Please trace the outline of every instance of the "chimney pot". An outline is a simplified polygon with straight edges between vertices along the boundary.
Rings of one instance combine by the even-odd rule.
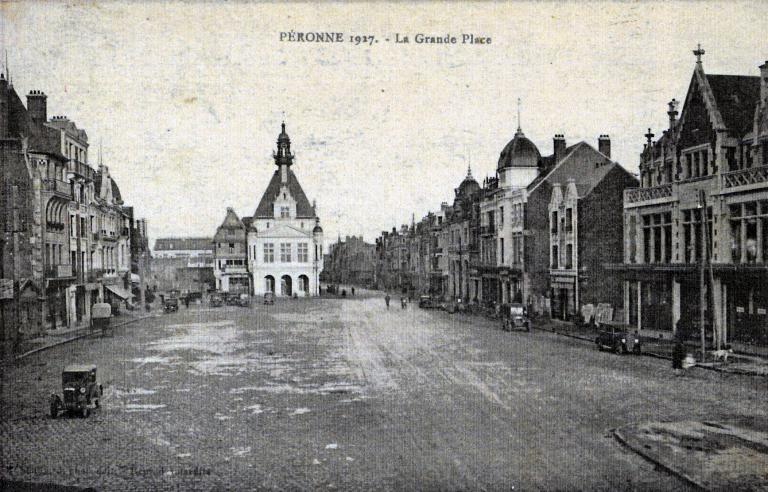
[[[609,158],[611,157],[611,143],[610,138],[608,134],[601,134],[598,140],[598,150],[603,154]]]
[[[553,141],[554,156],[555,164],[559,163],[565,156],[566,146],[566,142],[563,134],[555,134]]]
[[[47,121],[47,97],[41,90],[31,90],[27,97],[27,105],[28,111],[33,122],[34,123],[39,125]]]

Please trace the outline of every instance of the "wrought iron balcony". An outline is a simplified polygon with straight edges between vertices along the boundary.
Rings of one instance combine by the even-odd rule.
[[[68,182],[53,178],[49,178],[44,180],[44,189],[69,200],[73,199],[72,189],[72,185]]]
[[[46,278],[56,278],[60,279],[67,278],[71,278],[75,276],[75,272],[73,272],[72,265],[61,265],[51,265],[46,268]]]

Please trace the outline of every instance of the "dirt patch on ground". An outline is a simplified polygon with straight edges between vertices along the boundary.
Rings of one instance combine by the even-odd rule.
[[[735,490],[768,491],[768,419],[760,417],[716,421],[703,421],[691,420],[671,422],[656,422],[627,426],[617,430],[619,436],[630,448],[708,490]]]

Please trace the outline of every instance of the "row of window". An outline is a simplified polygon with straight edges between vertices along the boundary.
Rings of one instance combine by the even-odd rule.
[[[293,252],[292,243],[279,243],[279,261],[282,263],[289,263],[293,262]],[[264,243],[263,248],[263,263],[275,263],[275,243]],[[297,253],[296,258],[299,263],[309,263],[309,249],[307,243],[298,243],[297,248]],[[257,254],[256,247],[254,244],[251,251],[251,257],[256,258]],[[316,252],[316,260],[317,258],[317,250]]]
[[[558,245],[552,245],[551,269],[557,269],[561,268],[568,269],[573,269],[573,244],[566,244],[564,263],[560,262],[560,253]]]
[[[572,232],[573,228],[573,219],[572,208],[566,208],[564,216],[559,217],[559,211],[551,211],[551,217],[550,226],[551,234],[558,234],[558,232],[562,230],[566,233]]]

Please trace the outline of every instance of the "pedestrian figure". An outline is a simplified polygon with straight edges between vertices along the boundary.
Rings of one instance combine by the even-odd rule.
[[[185,308],[187,309],[189,308],[189,304],[190,300],[188,296],[187,295],[184,299]]]
[[[406,309],[407,303],[406,299],[403,297],[401,297],[401,307],[402,309]]]
[[[351,287],[351,295],[354,296],[355,294],[355,288],[353,287]]]
[[[390,297],[388,293],[385,296],[385,298],[386,308],[389,309],[390,303]]]
[[[675,344],[672,355],[672,367],[676,375],[682,375],[683,369],[683,362],[686,356],[686,351],[681,337],[679,335],[676,339]]]

